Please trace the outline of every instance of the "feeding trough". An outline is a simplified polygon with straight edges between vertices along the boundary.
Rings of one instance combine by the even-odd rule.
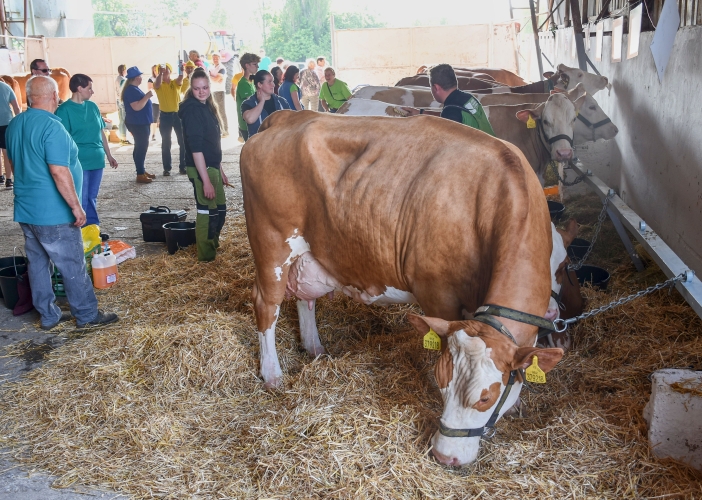
[[[195,222],[171,222],[163,225],[168,252],[172,255],[180,248],[184,248],[195,243],[196,242],[195,229]]]
[[[575,270],[576,275],[580,284],[583,285],[588,282],[592,286],[606,291],[610,277],[609,272],[602,268],[596,266],[584,265],[579,269]]]
[[[27,266],[24,264],[20,265],[0,269],[0,289],[2,292],[5,304],[8,309],[13,309],[19,300],[18,285],[17,286],[18,277],[27,271]]]
[[[551,219],[554,223],[560,221],[565,211],[565,205],[561,203],[555,201],[547,200],[549,210]]]
[[[575,238],[569,246],[568,245],[567,252],[568,256],[572,259],[579,260],[583,258],[591,244],[590,241],[580,238]]]
[[[21,256],[15,256],[11,257],[4,257],[0,258],[0,269],[11,267],[15,265],[19,266],[22,265],[26,265],[27,261],[25,257]],[[3,298],[1,287],[0,288],[0,298]]]

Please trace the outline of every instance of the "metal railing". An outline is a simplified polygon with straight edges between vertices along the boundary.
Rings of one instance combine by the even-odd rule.
[[[650,16],[651,29],[657,25],[662,9],[665,0],[578,0],[583,23],[593,22],[598,18],[604,18],[624,15],[628,15],[629,10],[645,1],[646,18]],[[676,1],[681,20],[680,27],[702,25],[702,0],[667,0]],[[572,26],[570,2],[567,0],[562,3],[557,2],[552,3],[558,13],[552,17],[558,20],[562,20],[562,25]]]

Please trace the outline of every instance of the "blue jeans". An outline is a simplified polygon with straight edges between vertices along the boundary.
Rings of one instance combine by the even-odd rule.
[[[171,155],[171,138],[172,130],[175,130],[177,140],[179,147],[179,170],[185,170],[185,153],[182,128],[181,122],[177,112],[167,112],[161,111],[159,128],[162,139],[162,161],[164,170],[169,172],[172,168]]]
[[[145,173],[145,159],[149,144],[150,125],[141,125],[127,124],[128,129],[134,138],[133,158],[134,160],[137,175],[141,175]]]
[[[99,225],[100,223],[96,208],[96,202],[104,170],[104,169],[87,170],[83,170],[82,199],[82,207],[86,214],[86,225],[95,224]]]
[[[126,140],[127,136],[127,132],[125,120],[126,118],[126,111],[122,102],[118,102],[118,110],[119,124],[118,131],[120,140]]]
[[[25,250],[28,261],[28,271],[32,295],[33,305],[40,314],[42,326],[50,326],[58,322],[61,316],[61,311],[56,304],[51,279],[52,270],[50,260],[54,263],[63,276],[65,290],[72,314],[80,324],[90,322],[98,316],[97,302],[92,283],[87,274],[86,269],[81,229],[71,224],[65,224],[50,226],[43,226],[20,223],[25,239]]]

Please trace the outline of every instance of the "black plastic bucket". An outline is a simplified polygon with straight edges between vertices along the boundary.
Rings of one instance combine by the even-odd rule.
[[[163,227],[165,234],[167,247],[169,254],[173,254],[180,248],[184,248],[190,245],[195,244],[196,240],[195,229],[195,222],[171,222],[163,225]]]
[[[17,274],[21,275],[26,272],[28,266],[24,265],[13,266],[0,269],[0,289],[2,290],[5,306],[9,309],[13,310],[19,299],[17,284]]]
[[[610,277],[609,272],[602,268],[588,265],[583,265],[580,269],[575,271],[577,277],[580,284],[590,283],[594,287],[598,288],[606,291]]]
[[[565,211],[565,205],[561,203],[555,201],[547,200],[550,216],[552,221],[557,222],[561,219]]]
[[[2,269],[16,265],[26,265],[27,261],[25,257],[21,256],[17,256],[13,257],[6,257],[0,258],[0,269]],[[0,289],[0,298],[3,298],[3,295]]]
[[[590,241],[580,238],[575,238],[569,246],[568,245],[567,252],[568,256],[572,259],[578,260],[582,259],[585,255],[590,245]]]

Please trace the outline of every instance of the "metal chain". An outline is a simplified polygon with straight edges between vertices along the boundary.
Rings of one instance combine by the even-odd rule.
[[[568,267],[569,270],[579,270],[583,265],[589,256],[592,250],[597,239],[603,223],[606,218],[607,214],[607,208],[609,200],[613,194],[609,192],[603,203],[603,206],[598,218],[594,231],[590,245],[587,250],[584,256],[578,262],[574,264],[570,264]]]
[[[573,186],[583,181],[588,175],[587,173],[584,173],[571,182],[567,182],[565,178],[561,178],[558,172],[557,166],[557,162],[552,160],[550,163],[550,165],[554,172],[558,180],[562,185],[567,186]],[[566,175],[564,171],[564,175]]]
[[[554,326],[557,332],[561,332],[565,331],[568,325],[604,312],[654,292],[660,289],[670,286],[671,288],[676,283],[681,281],[688,280],[688,272],[683,272],[677,276],[625,297],[619,299],[610,303],[577,316],[566,320],[560,319],[554,320]],[[562,324],[562,329],[558,326]]]

